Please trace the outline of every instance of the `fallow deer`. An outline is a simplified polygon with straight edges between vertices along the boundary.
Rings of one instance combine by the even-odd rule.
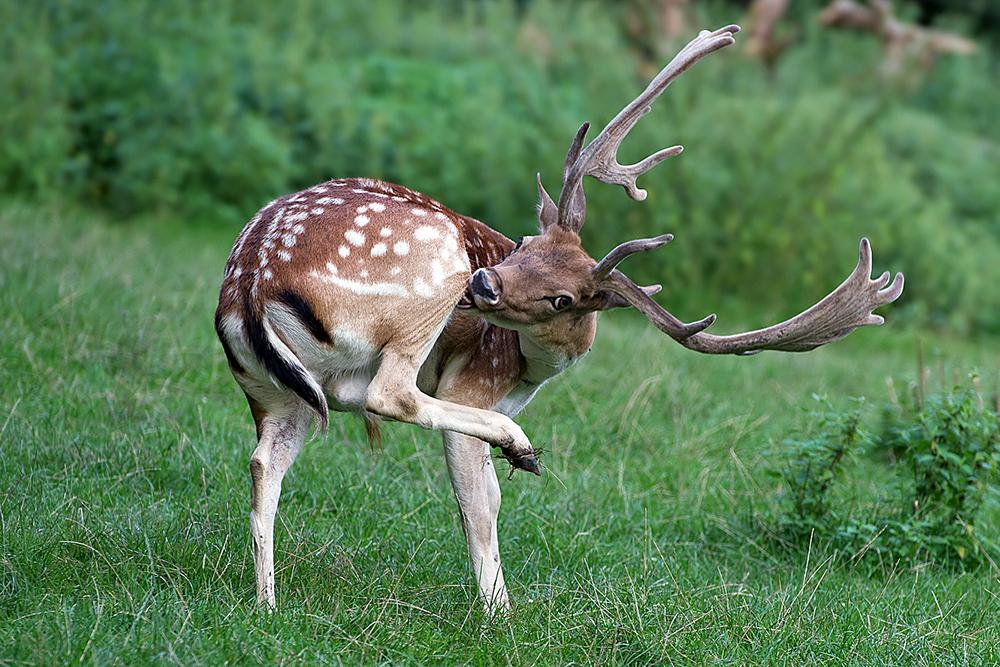
[[[634,165],[619,165],[615,154],[624,137],[670,83],[702,57],[733,43],[736,25],[698,35],[584,148],[587,124],[578,131],[566,158],[558,205],[545,191],[538,177],[540,233],[516,243],[490,227],[405,187],[367,179],[336,179],[272,201],[252,218],[235,242],[226,267],[215,324],[233,374],[248,399],[259,441],[251,457],[251,528],[259,602],[274,607],[273,528],[283,476],[296,457],[314,419],[325,429],[329,410],[361,414],[374,436],[378,417],[443,431],[445,455],[481,597],[489,609],[506,608],[508,599],[500,562],[497,531],[500,489],[488,449],[493,445],[517,468],[540,474],[534,448],[514,418],[544,383],[579,360],[593,344],[599,311],[630,306],[639,309],[655,326],[686,348],[709,354],[748,354],[762,350],[804,351],[841,338],[859,326],[883,322],[872,310],[899,297],[903,277],[870,279],[871,257],[868,241],[863,239],[858,266],[843,284],[813,307],[785,322],[761,330],[726,336],[705,334],[715,315],[690,324],[680,321],[651,298],[660,287],[639,287],[616,267],[629,256],[668,243],[670,235],[623,243],[597,262],[582,249],[579,233],[585,217],[584,176],[623,186],[630,197],[642,201],[647,193],[636,186],[637,177],[682,149],[678,146],[661,150]]]

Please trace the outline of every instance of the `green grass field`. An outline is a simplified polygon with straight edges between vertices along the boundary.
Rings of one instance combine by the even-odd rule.
[[[278,614],[257,611],[248,531],[249,459],[254,443],[251,420],[214,337],[211,320],[223,264],[236,230],[163,223],[138,228],[65,210],[6,204],[0,221],[0,664],[278,663],[445,663],[996,664],[1000,659],[1000,578],[987,566],[966,573],[931,563],[852,563],[821,543],[788,547],[768,535],[764,520],[781,493],[766,452],[802,422],[812,393],[826,394],[839,406],[855,395],[884,396],[887,375],[903,385],[914,376],[916,335],[890,323],[810,354],[711,359],[685,351],[630,314],[606,315],[592,355],[545,389],[519,420],[536,445],[545,447],[543,478],[520,474],[502,483],[501,547],[515,611],[491,623],[480,611],[437,434],[402,425],[387,425],[385,451],[370,453],[357,419],[334,418],[329,435],[311,439],[285,483],[276,535]],[[992,391],[1000,362],[996,341],[971,342],[924,335],[928,367],[965,370],[978,366]],[[861,467],[851,485],[877,495],[880,476]],[[766,323],[764,317],[736,319],[720,311],[719,331]],[[997,537],[1000,513],[989,506],[982,528]],[[787,304],[786,315],[806,304]]]

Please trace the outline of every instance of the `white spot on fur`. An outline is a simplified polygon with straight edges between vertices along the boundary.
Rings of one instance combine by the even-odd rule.
[[[338,270],[336,266],[331,262],[327,262],[326,265],[327,270],[332,274],[337,274]]]
[[[387,245],[382,242],[374,244],[371,250],[371,255],[374,257],[379,257],[385,255],[387,252]]]
[[[279,258],[286,262],[290,261],[292,257],[288,251],[284,250],[277,250],[277,254]]]
[[[345,232],[345,239],[351,244],[358,247],[362,246],[365,242],[365,235],[355,230],[352,229]]]
[[[343,199],[336,197],[323,197],[316,200],[316,204],[327,205],[339,205],[344,203]]]
[[[369,272],[366,270],[362,270],[361,272],[360,270],[359,276],[362,278],[366,278],[369,276]]]
[[[269,269],[265,269],[262,274],[263,279],[268,280],[270,280],[273,276],[273,272]]]
[[[377,202],[373,202],[368,205],[370,209],[375,212],[383,212],[386,208],[384,204]]]
[[[429,241],[435,239],[440,238],[440,233],[436,228],[428,226],[421,226],[416,229],[414,233],[414,238],[421,241]]]
[[[439,211],[434,214],[434,217],[440,220],[448,220],[448,217],[442,212]]]
[[[365,215],[360,214],[355,217],[354,221],[357,226],[362,227],[366,226],[371,220]]]
[[[295,213],[290,215],[285,218],[286,223],[292,223],[299,222],[303,221],[309,217],[309,213],[304,211],[303,212]]]
[[[390,237],[392,233],[392,229],[388,227],[383,227],[380,231],[380,236],[384,238]]]
[[[315,208],[311,209],[310,213],[315,216],[318,216],[323,214],[325,209],[318,207]]]
[[[425,217],[428,213],[425,209],[415,208],[411,210],[412,214],[418,217]]]
[[[418,278],[413,281],[413,289],[415,293],[421,296],[428,297],[433,296],[433,291],[429,285],[423,280]]]
[[[345,245],[341,245],[338,249],[338,252],[341,257],[344,258],[348,257],[350,254],[350,248]]]
[[[437,285],[439,285],[443,282],[444,276],[444,271],[440,261],[434,260],[431,265],[432,278],[432,282]]]
[[[448,252],[453,252],[457,250],[458,246],[457,241],[454,237],[449,235],[445,238],[444,245]]]
[[[409,244],[405,241],[397,241],[393,247],[393,251],[396,255],[403,256],[407,255],[409,252]]]
[[[398,266],[393,266],[390,272],[391,275],[396,275],[400,274],[401,270],[402,269]]]
[[[293,247],[296,243],[296,238],[294,234],[287,234],[282,237],[282,243],[287,247]]]
[[[360,214],[362,213],[366,213],[368,210],[368,206],[367,204],[365,205],[361,205],[356,208],[356,212]]]
[[[363,283],[342,278],[332,273],[322,273],[314,270],[311,275],[324,282],[340,287],[357,294],[367,295],[408,297],[411,293],[403,285],[392,283]]]

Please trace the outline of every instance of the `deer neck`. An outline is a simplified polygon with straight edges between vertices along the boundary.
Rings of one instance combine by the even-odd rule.
[[[517,331],[519,348],[525,362],[522,380],[531,384],[541,384],[562,372],[574,364],[588,352],[596,335],[596,313],[588,313],[576,319],[570,327],[543,325]]]

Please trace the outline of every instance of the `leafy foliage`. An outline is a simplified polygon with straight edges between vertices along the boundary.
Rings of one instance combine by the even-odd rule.
[[[959,387],[924,399],[919,391],[905,404],[894,402],[885,408],[882,429],[876,438],[868,438],[860,428],[861,410],[837,411],[824,403],[824,410],[810,414],[813,425],[807,436],[789,441],[787,465],[776,472],[786,488],[783,514],[777,519],[783,533],[799,541],[821,535],[855,558],[871,552],[892,560],[930,559],[974,563],[993,559],[997,546],[984,541],[976,530],[976,519],[985,503],[998,495],[1000,452],[1000,423],[996,411],[986,406],[981,395],[973,387]],[[843,478],[851,456],[865,451],[889,462],[893,476],[884,486],[891,494],[872,503],[834,493],[833,484]]]
[[[131,3],[120,0],[3,3],[0,14],[5,29],[0,84],[16,102],[0,109],[0,190],[26,196],[80,200],[126,215],[154,211],[236,226],[275,195],[335,176],[368,175],[405,183],[516,236],[535,228],[533,173],[540,170],[550,190],[557,190],[563,154],[579,122],[606,122],[661,63],[646,62],[621,33],[621,8],[615,3],[493,2],[406,3],[400,0],[342,3],[303,0],[289,6],[251,1]],[[1000,331],[1000,292],[994,289],[1000,257],[996,212],[1000,203],[1000,155],[993,112],[999,103],[995,55],[987,49],[974,58],[944,61],[921,90],[907,98],[883,91],[875,74],[879,48],[866,37],[818,29],[807,5],[789,14],[801,36],[771,74],[733,48],[707,60],[680,80],[637,128],[622,157],[633,158],[670,143],[684,143],[689,150],[645,178],[651,196],[645,205],[629,201],[618,188],[588,186],[590,224],[584,228],[585,245],[598,255],[627,237],[676,232],[677,242],[659,254],[631,259],[627,269],[643,281],[699,287],[671,293],[670,303],[690,319],[724,298],[785,315],[819,298],[846,276],[858,236],[871,236],[880,267],[904,270],[912,279],[893,316],[963,331]],[[698,7],[700,24],[720,24],[741,17],[743,7],[716,3]]]

